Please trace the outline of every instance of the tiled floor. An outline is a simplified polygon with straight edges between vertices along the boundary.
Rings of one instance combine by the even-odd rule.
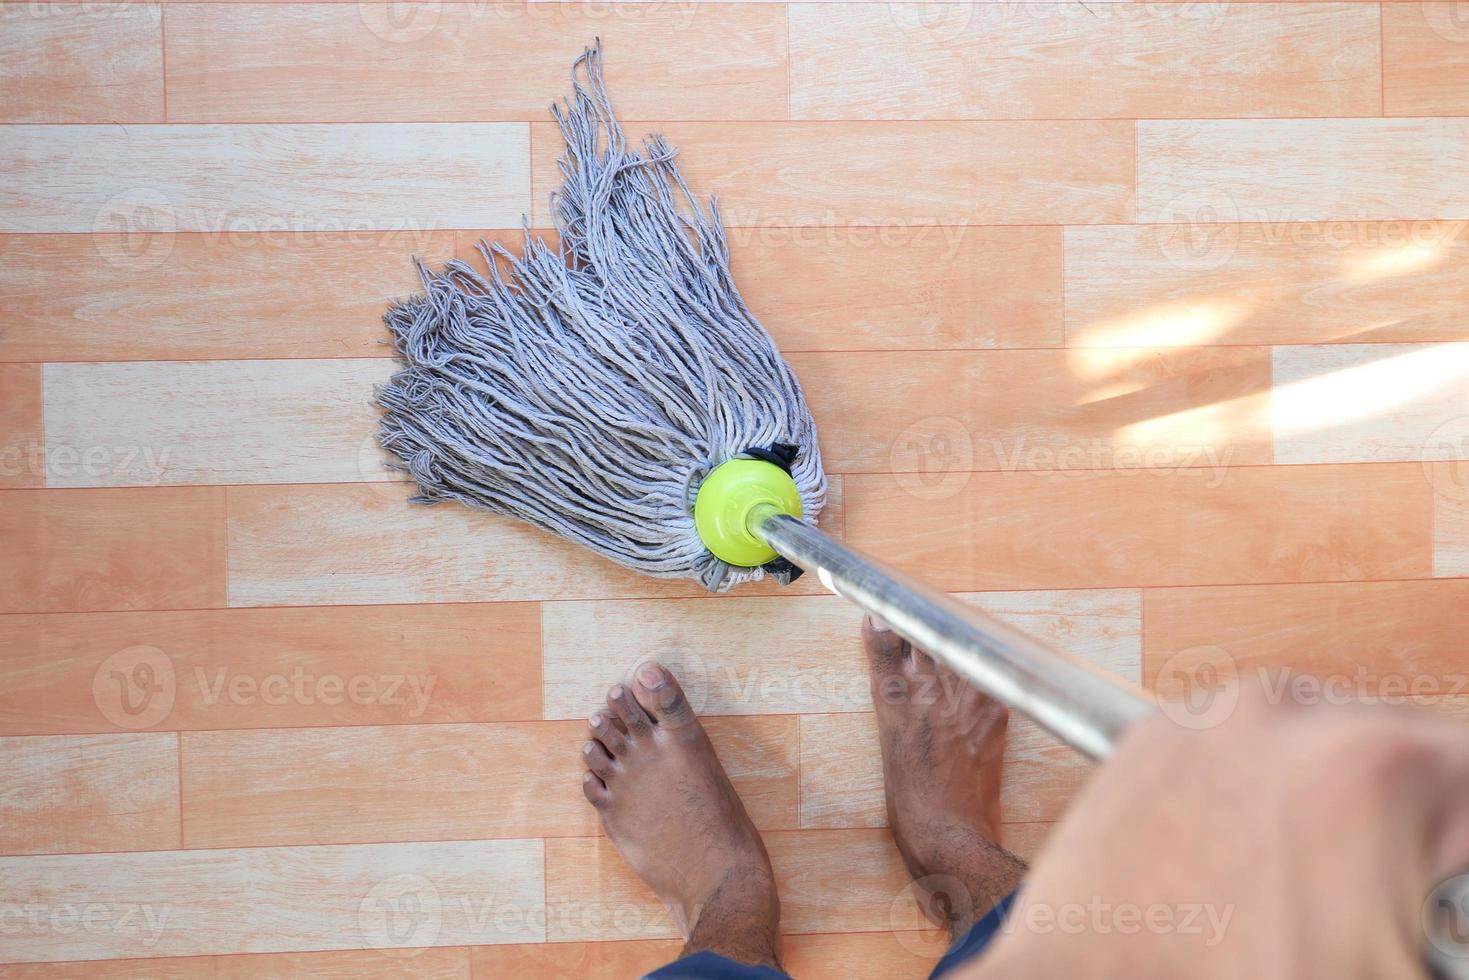
[[[48,3],[0,3],[0,803],[0,963],[0,977],[630,977],[674,955],[671,924],[600,836],[578,788],[580,720],[639,657],[654,652],[679,670],[768,843],[783,887],[786,962],[798,977],[921,977],[939,951],[914,911],[887,831],[854,611],[809,582],[715,598],[630,575],[526,528],[452,508],[414,509],[373,452],[371,386],[392,369],[378,316],[416,281],[409,259],[467,256],[479,232],[547,222],[559,140],[545,113],[583,44],[602,37],[613,96],[632,129],[666,131],[698,190],[720,193],[741,285],[806,382],[833,480],[829,531],[1170,697],[1185,694],[1196,658],[1268,675],[1308,666],[1354,694],[1399,693],[1465,710],[1469,556],[1469,13],[1457,2],[1081,3]],[[1087,771],[1074,756],[1018,722],[1004,808],[1009,845],[1033,855]]]

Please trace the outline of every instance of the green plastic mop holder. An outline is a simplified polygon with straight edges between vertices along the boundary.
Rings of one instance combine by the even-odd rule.
[[[780,512],[799,518],[803,513],[802,501],[794,480],[785,470],[765,460],[734,458],[716,467],[701,484],[695,499],[694,514],[696,529],[704,545],[717,557],[731,565],[742,567],[755,567],[763,565],[778,557],[778,553],[750,530],[752,512],[763,505],[771,505]]]

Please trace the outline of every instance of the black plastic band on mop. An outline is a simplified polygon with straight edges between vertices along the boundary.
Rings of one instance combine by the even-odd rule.
[[[776,443],[766,447],[755,447],[746,449],[742,455],[765,461],[777,466],[789,474],[800,449],[797,445]],[[805,570],[782,557],[778,556],[760,567],[783,586],[787,586],[803,575]]]

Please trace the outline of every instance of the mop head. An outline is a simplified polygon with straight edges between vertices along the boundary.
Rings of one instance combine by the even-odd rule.
[[[713,198],[704,208],[679,173],[673,149],[658,135],[630,147],[614,115],[603,83],[600,50],[594,46],[573,65],[574,98],[553,110],[568,148],[559,165],[564,185],[551,198],[560,242],[554,247],[525,230],[521,259],[498,244],[479,243],[486,272],[456,259],[436,273],[420,265],[425,292],[393,308],[384,318],[405,367],[379,390],[381,444],[418,484],[417,503],[452,501],[524,520],[650,576],[697,579],[713,592],[791,568],[762,546],[720,550],[733,564],[710,551],[716,506],[731,494],[776,499],[784,480],[789,511],[813,524],[824,503],[825,483],[814,425],[795,376],[760,323],[750,314],[731,277],[726,239]],[[711,473],[729,465],[700,493]]]

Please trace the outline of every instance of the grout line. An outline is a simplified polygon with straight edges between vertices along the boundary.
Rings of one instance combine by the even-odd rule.
[[[407,480],[349,482],[331,481],[232,484],[228,483],[122,484],[29,488],[0,488],[0,497],[6,494],[33,494],[44,490],[50,495],[115,491],[208,491],[222,488],[243,491],[258,489],[330,488],[342,490],[362,490],[384,486],[411,489],[413,484]],[[1228,470],[1250,470],[1265,469],[1283,472],[1330,468],[1367,469],[1421,467],[1427,460],[1403,459],[1399,460],[1357,460],[1280,463],[1264,462],[1227,464]],[[999,468],[949,471],[974,476],[1007,476],[1018,473],[1028,476],[1054,476],[1077,477],[1089,474],[1099,476],[1124,472],[1123,467],[1077,467],[1073,468],[1040,468],[1009,471]],[[1150,467],[1124,468],[1128,475],[1169,475],[1173,473],[1215,469],[1214,464],[1201,463],[1196,465],[1161,465]],[[899,470],[832,469],[827,477],[892,477],[915,474],[919,471]],[[1252,440],[1242,438],[1222,445],[1240,446],[1250,444]],[[1062,348],[1039,348],[1039,350],[1058,351]],[[543,601],[534,597],[520,601]]]
[[[710,595],[706,593],[689,592],[684,594],[547,597],[532,600],[520,599],[437,600],[414,602],[303,603],[296,605],[246,605],[215,607],[175,607],[144,609],[92,609],[13,611],[0,613],[0,622],[21,617],[137,615],[192,613],[225,613],[273,610],[350,609],[359,608],[376,610],[397,607],[458,606],[487,606],[521,604],[533,601],[543,604],[559,603],[661,602],[726,601],[738,599],[789,600],[831,598],[828,593],[795,592]],[[1417,583],[1445,583],[1469,581],[1469,575],[1436,576],[1426,575],[1385,578],[1203,582],[1177,583],[1132,583],[1077,585],[1052,585],[1000,588],[936,587],[947,593],[997,595],[1043,592],[1102,592],[1138,590],[1259,588],[1264,587],[1382,585]],[[112,734],[115,729],[66,734]],[[532,721],[576,720],[540,717],[519,720]],[[439,724],[484,722],[444,722]]]

